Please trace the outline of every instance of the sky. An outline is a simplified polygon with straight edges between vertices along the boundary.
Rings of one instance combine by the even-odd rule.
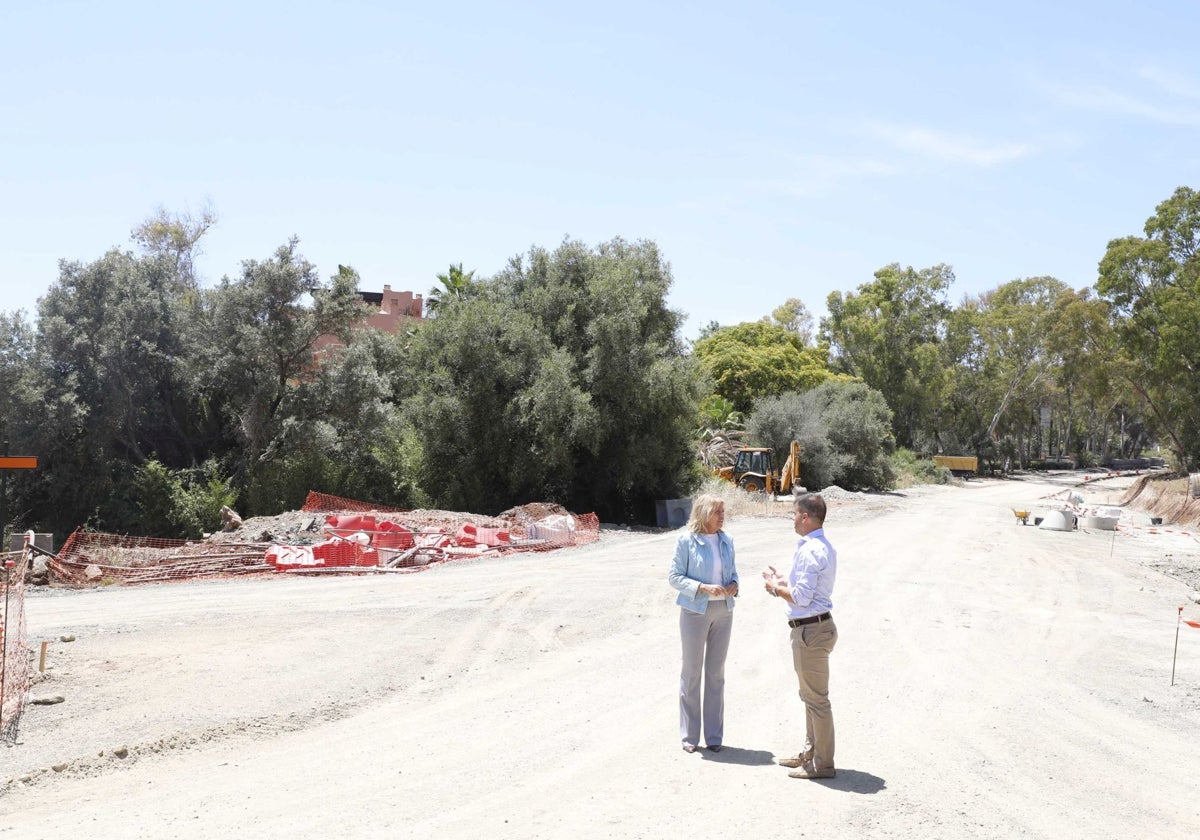
[[[761,318],[789,298],[799,298],[819,317],[831,292],[853,292],[889,263],[920,269],[945,262],[954,268],[951,303],[1018,278],[1051,275],[1078,289],[1092,284],[1109,239],[1141,234],[1146,220],[1181,185],[1200,189],[1200,4],[1185,2],[1110,3],[812,2],[675,3],[379,2],[46,2],[2,5],[0,20],[0,311],[36,313],[37,301],[59,278],[58,260],[92,261],[112,248],[134,249],[129,232],[160,207],[174,214],[212,208],[219,220],[203,240],[198,269],[206,285],[238,274],[243,260],[267,258],[292,235],[326,279],[343,263],[359,270],[363,290],[429,290],[453,262],[486,278],[535,245],[552,249],[567,237],[593,245],[615,238],[656,241],[673,272],[669,304],[686,315],[685,338],[712,321],[725,325]]]

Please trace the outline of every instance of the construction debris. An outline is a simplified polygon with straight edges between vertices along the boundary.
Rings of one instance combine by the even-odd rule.
[[[557,504],[535,503],[511,509],[494,518],[439,510],[404,511],[312,492],[302,510],[244,521],[228,507],[223,514],[227,525],[239,524],[198,541],[169,540],[75,531],[49,563],[51,582],[59,586],[138,583],[272,572],[309,573],[349,573],[417,571],[446,560],[512,551],[541,551],[591,542],[599,538],[599,520],[594,514],[574,515]]]

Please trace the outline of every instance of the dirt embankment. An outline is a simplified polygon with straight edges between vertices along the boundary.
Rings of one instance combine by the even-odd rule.
[[[1171,475],[1147,475],[1137,478],[1122,498],[1120,504],[1146,512],[1150,517],[1161,517],[1163,525],[1178,525],[1186,527],[1200,527],[1200,498],[1193,497],[1188,478]]]

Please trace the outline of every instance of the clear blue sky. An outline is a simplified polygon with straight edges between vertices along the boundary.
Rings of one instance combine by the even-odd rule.
[[[238,272],[241,259],[266,257],[293,233],[326,278],[343,262],[360,270],[364,289],[428,289],[451,261],[488,276],[531,245],[554,246],[567,236],[593,244],[615,237],[656,240],[674,269],[673,306],[689,314],[688,337],[712,319],[726,324],[758,318],[792,296],[820,314],[829,291],[854,289],[885,264],[954,266],[954,301],[1019,277],[1052,275],[1077,288],[1091,284],[1109,238],[1139,233],[1155,206],[1182,185],[1200,188],[1200,5],[1193,3],[790,3],[256,2],[188,4],[46,1],[0,10],[0,288],[3,311],[28,311],[56,278],[59,258],[93,260],[113,246],[131,248],[128,231],[157,208],[196,211],[208,201],[220,216],[198,265],[207,283]]]

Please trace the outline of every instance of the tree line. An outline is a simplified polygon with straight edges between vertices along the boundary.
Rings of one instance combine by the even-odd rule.
[[[792,438],[803,441],[809,486],[886,487],[894,476],[889,459],[895,449],[978,455],[997,468],[1020,468],[1047,457],[1087,464],[1136,455],[1160,440],[1177,467],[1187,471],[1200,455],[1200,421],[1195,404],[1200,366],[1200,193],[1181,187],[1148,220],[1143,235],[1112,240],[1100,260],[1096,287],[1076,290],[1050,276],[1017,279],[951,305],[952,268],[885,266],[854,291],[831,293],[819,324],[800,299],[791,299],[758,322],[707,326],[693,345],[679,335],[683,316],[665,303],[674,278],[655,243],[617,239],[593,247],[568,239],[552,250],[535,246],[489,278],[453,264],[432,296],[431,316],[394,336],[363,328],[359,276],[348,265],[323,278],[292,240],[205,289],[195,278],[194,256],[216,217],[157,214],[134,230],[135,249],[115,248],[92,262],[64,262],[31,323],[23,313],[0,314],[0,432],[12,451],[39,456],[39,469],[8,476],[8,525],[65,534],[77,526],[147,535],[194,536],[217,525],[222,504],[253,517],[296,508],[310,488],[398,507],[437,507],[494,513],[524,502],[551,500],[610,521],[648,521],[654,500],[688,495],[702,478],[694,453],[698,429],[739,417],[758,440],[783,449]],[[336,335],[342,344],[316,352],[321,335]]]

